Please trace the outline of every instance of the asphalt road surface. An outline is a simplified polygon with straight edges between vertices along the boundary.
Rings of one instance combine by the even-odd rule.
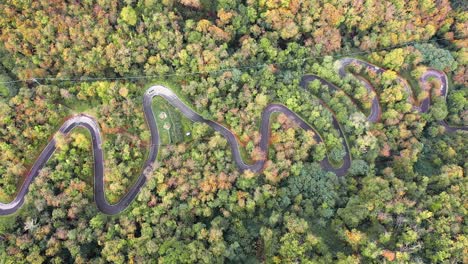
[[[70,131],[79,126],[89,130],[92,137],[92,147],[94,159],[94,196],[95,202],[99,210],[106,214],[116,214],[127,208],[137,195],[146,182],[147,178],[153,171],[159,148],[159,134],[154,114],[151,107],[153,97],[160,96],[167,100],[171,105],[180,110],[183,115],[195,122],[201,122],[206,124],[223,135],[227,140],[233,154],[233,158],[240,171],[249,170],[253,172],[260,172],[264,167],[266,160],[259,160],[252,164],[248,164],[242,159],[240,151],[240,146],[234,134],[228,129],[222,125],[213,121],[205,119],[185,104],[169,89],[163,86],[156,85],[149,88],[146,92],[143,99],[143,105],[145,117],[149,127],[151,135],[151,140],[150,151],[141,173],[137,180],[127,193],[120,201],[115,204],[110,204],[105,197],[104,186],[104,157],[102,149],[102,140],[98,124],[95,119],[90,116],[82,114],[73,117],[67,120],[57,132],[66,136]],[[6,204],[0,203],[0,215],[6,215],[11,214],[18,210],[22,205],[26,194],[31,183],[53,154],[56,149],[56,140],[52,139],[41,153],[31,169],[14,200]],[[259,146],[264,153],[267,153],[269,144],[270,132],[270,118],[273,113],[278,112],[283,113],[305,130],[310,130],[314,131],[314,138],[317,143],[323,142],[316,131],[296,114],[286,107],[279,104],[270,104],[262,111],[262,119],[260,129],[261,138]],[[326,157],[321,163],[325,169],[335,172],[339,176],[345,175],[351,163],[351,158],[348,156],[343,165],[338,168],[333,167]],[[338,122],[334,119],[334,126],[339,127]],[[340,129],[341,136],[344,136]]]
[[[440,84],[439,91],[439,95],[444,97],[445,101],[446,99],[448,91],[448,80],[446,74],[437,70],[429,68],[422,75],[419,80],[421,87],[427,91],[429,96],[426,97],[417,104],[410,86],[406,80],[400,76],[397,76],[397,80],[403,87],[409,96],[408,101],[413,105],[412,109],[422,113],[428,112],[431,102],[430,91],[426,90],[431,87],[428,83],[431,78],[437,79]],[[355,64],[372,70],[378,74],[382,74],[386,70],[371,63],[354,58],[345,57],[339,60],[338,61],[340,65],[338,69],[339,74],[343,79],[347,74],[351,74],[346,71],[347,67],[352,64]],[[368,121],[373,122],[380,122],[381,108],[378,97],[377,95],[372,101],[371,112],[368,118]],[[461,127],[456,127],[450,126],[444,119],[438,123],[443,126],[446,132],[451,133],[455,132],[459,130],[468,131],[468,127],[465,126]],[[352,74],[352,75],[361,81],[361,82],[366,88],[368,92],[372,91],[376,94],[374,87],[365,79],[360,76]]]
[[[253,172],[260,172],[264,167],[266,160],[260,160],[248,165],[241,157],[239,142],[231,131],[222,125],[213,121],[205,119],[185,104],[169,89],[163,86],[157,85],[149,88],[145,93],[143,99],[143,107],[146,121],[149,127],[151,135],[151,143],[148,157],[143,166],[142,171],[137,180],[124,197],[118,203],[110,204],[106,199],[104,189],[104,157],[102,149],[102,140],[98,123],[93,117],[83,114],[72,117],[63,124],[57,133],[67,135],[70,131],[79,126],[89,130],[92,137],[92,147],[94,159],[94,199],[99,210],[106,214],[116,214],[128,207],[145,184],[148,176],[153,172],[160,144],[159,134],[151,104],[154,96],[161,96],[173,106],[181,111],[181,113],[192,121],[205,123],[223,135],[227,140],[231,148],[233,159],[240,171],[249,170]],[[53,154],[56,149],[56,140],[52,139],[41,153],[29,172],[14,200],[6,204],[0,202],[0,215],[7,215],[16,212],[22,205],[31,183]],[[323,142],[317,131],[296,114],[282,104],[270,104],[263,110],[260,128],[261,139],[259,146],[264,153],[268,152],[270,133],[270,116],[276,112],[283,113],[305,130],[314,132],[314,138],[317,143]],[[320,162],[323,169],[334,172],[338,176],[344,176],[350,167],[352,160],[345,136],[333,112],[322,100],[321,104],[333,113],[333,127],[338,130],[346,153],[341,166],[335,167],[330,163],[328,157]],[[423,85],[432,77],[437,79],[441,82],[440,95],[446,97],[448,90],[447,78],[444,73],[430,69],[424,73],[420,80]],[[352,58],[342,58],[340,62],[340,67],[338,71],[341,77],[345,77],[348,73],[345,68],[352,63],[356,63],[366,67],[371,67],[378,73],[383,73],[384,69],[363,61]],[[340,88],[315,75],[305,75],[300,83],[303,88],[307,90],[308,83],[314,80],[319,80],[321,84],[335,90]],[[381,108],[377,95],[372,100],[371,112],[367,119],[371,122],[379,122],[381,114]],[[430,98],[426,98],[417,106],[413,104],[414,108],[421,112],[427,112],[430,105]],[[439,123],[444,126],[447,132],[453,132],[459,130],[468,130],[467,126],[459,128],[449,126],[444,120]],[[360,80],[369,92],[376,92],[373,86],[360,76],[354,76]],[[411,90],[407,82],[403,80],[409,95]],[[411,95],[410,100],[414,102]]]

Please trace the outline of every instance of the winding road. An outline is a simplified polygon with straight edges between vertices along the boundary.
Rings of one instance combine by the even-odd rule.
[[[415,99],[411,88],[407,81],[399,75],[397,77],[397,81],[401,84],[408,95],[408,100],[412,105],[413,110],[421,113],[425,113],[429,111],[431,100],[430,92],[428,89],[431,87],[429,83],[431,78],[437,79],[440,84],[439,92],[445,101],[448,93],[448,79],[445,73],[434,69],[428,68],[422,75],[419,80],[420,86],[430,95],[425,98],[418,104]],[[340,77],[344,78],[347,74],[351,74],[361,82],[366,88],[368,92],[373,91],[376,95],[372,101],[371,111],[367,121],[375,123],[380,121],[381,112],[381,108],[377,94],[374,88],[367,80],[360,76],[346,72],[347,67],[353,64],[359,65],[372,70],[378,74],[383,74],[386,70],[371,63],[354,58],[345,57],[337,61],[340,65],[338,71]],[[468,126],[458,127],[450,126],[444,119],[438,123],[445,128],[445,132],[452,133],[459,130],[468,131]]]
[[[174,92],[163,86],[157,85],[148,88],[143,97],[143,108],[146,121],[150,130],[151,142],[148,157],[143,166],[142,172],[124,197],[118,203],[110,204],[106,199],[104,189],[104,156],[102,148],[102,139],[98,123],[93,117],[83,114],[79,114],[65,121],[57,133],[67,135],[76,127],[83,127],[90,132],[92,139],[92,148],[94,159],[94,198],[98,209],[105,214],[116,214],[127,208],[137,195],[146,182],[147,178],[154,170],[160,144],[158,129],[152,107],[152,99],[157,96],[162,97],[181,112],[184,116],[195,122],[205,123],[223,135],[227,140],[231,148],[233,159],[240,171],[249,170],[253,172],[260,172],[264,167],[266,160],[259,160],[252,164],[248,164],[242,159],[239,142],[231,131],[222,125],[211,120],[205,119],[180,100]],[[0,215],[8,215],[17,211],[23,204],[30,185],[56,150],[56,141],[54,137],[43,150],[29,172],[14,200],[6,204],[0,202]],[[270,134],[270,118],[272,114],[277,112],[285,114],[289,119],[294,121],[300,127],[305,130],[314,132],[314,138],[317,143],[324,142],[317,131],[296,114],[285,106],[280,104],[270,104],[262,111],[260,130],[261,137],[259,146],[263,153],[268,153]],[[350,151],[346,142],[346,138],[334,114],[332,118],[333,127],[338,130],[346,152],[341,166],[337,168],[332,165],[327,157],[320,162],[323,169],[333,172],[338,176],[344,176],[347,172],[351,165],[351,158]],[[420,80],[423,84],[428,81],[430,77],[434,77],[441,81],[441,95],[446,97],[448,88],[447,77],[443,73],[431,69],[424,73]],[[340,67],[338,72],[341,77],[345,77],[348,73],[345,68],[354,62],[367,67],[372,67],[381,74],[385,70],[369,63],[353,58],[345,58],[340,60]],[[327,85],[330,89],[338,90],[339,88],[316,75],[305,75],[302,79],[300,85],[306,90],[310,81],[319,80],[322,85]],[[375,96],[372,103],[371,112],[367,119],[371,122],[379,122],[381,113],[381,107],[377,96]],[[430,98],[426,98],[419,106],[414,106],[417,111],[424,112],[428,111],[430,104]],[[374,87],[366,80],[359,76],[355,76],[363,83],[369,93],[375,91]],[[443,120],[441,124],[446,128],[447,132],[453,132],[457,130],[467,130],[467,127],[459,128],[451,127]],[[322,105],[333,112],[324,102],[320,101]]]

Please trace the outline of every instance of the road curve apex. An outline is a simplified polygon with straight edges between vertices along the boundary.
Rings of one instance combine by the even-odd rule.
[[[173,91],[165,86],[161,85],[154,85],[150,87],[146,90],[145,96],[152,96],[152,97],[160,95],[170,96],[174,96],[175,94]]]

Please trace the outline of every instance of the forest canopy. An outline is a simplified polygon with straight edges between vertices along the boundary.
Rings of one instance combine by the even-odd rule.
[[[53,137],[58,148],[32,183],[20,211],[0,218],[0,263],[348,263],[462,263],[467,261],[466,209],[468,161],[467,132],[462,129],[468,127],[468,12],[464,1],[433,0],[381,1],[219,0],[186,0],[66,1],[52,0],[25,1],[5,0],[0,5],[0,203],[11,203],[40,153]],[[156,84],[164,85],[174,91],[181,100],[204,118],[223,124],[235,135],[241,147],[242,158],[252,163],[265,159],[265,165],[259,173],[238,170],[229,143],[223,135],[205,124],[192,122],[165,100],[156,97],[151,105],[160,133],[160,147],[155,168],[136,198],[124,212],[111,216],[98,211],[93,196],[94,164],[91,135],[86,129],[76,128],[67,136],[54,134],[69,117],[84,113],[97,119],[103,139],[105,197],[112,204],[122,199],[137,179],[151,146],[151,136],[142,107],[143,96],[147,88]],[[268,153],[259,149],[261,112],[271,103],[285,105],[315,129],[314,133],[302,129],[284,114],[272,114]],[[321,161],[327,158],[333,166],[340,166],[348,156],[353,157],[348,171],[341,177],[323,167]],[[381,109],[378,122],[370,122],[375,97]],[[317,76],[329,84],[316,79],[303,87],[300,80],[307,74]],[[448,95],[443,96],[444,81],[433,76],[446,76]],[[428,112],[414,110],[424,106],[429,101]],[[355,62],[344,66],[347,57]],[[323,142],[314,140],[315,132]]]

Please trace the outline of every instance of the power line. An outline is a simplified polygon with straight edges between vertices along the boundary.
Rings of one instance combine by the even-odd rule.
[[[236,69],[241,70],[264,67],[271,64],[278,65],[301,61],[304,62],[313,59],[318,59],[327,57],[338,58],[372,53],[404,47],[411,45],[435,42],[441,40],[465,40],[467,36],[464,35],[460,36],[455,36],[452,38],[436,38],[424,41],[412,41],[401,44],[378,49],[353,52],[345,54],[336,54],[308,57],[288,60],[284,62],[270,63],[264,63],[252,65],[224,68],[211,71],[200,71],[181,73],[172,73],[156,75],[125,76],[119,77],[94,77],[68,78],[46,77],[38,78],[22,79],[0,82],[0,84],[9,84],[28,81],[33,81],[38,83],[39,80],[45,81],[68,82],[85,82],[94,81],[117,80],[129,80],[148,79],[160,77],[185,76],[204,74],[208,74],[219,73],[234,70]]]

